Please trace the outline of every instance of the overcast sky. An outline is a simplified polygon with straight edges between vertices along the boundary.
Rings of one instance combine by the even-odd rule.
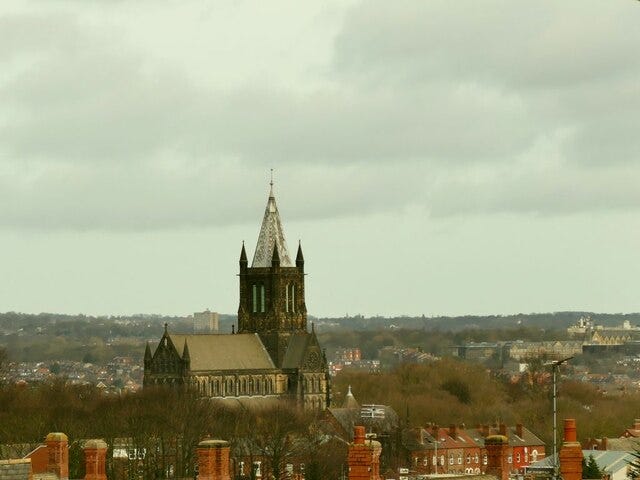
[[[306,260],[308,311],[315,315],[481,314],[581,310],[608,312],[640,312],[640,3],[632,0],[518,1],[462,0],[364,1],[22,1],[0,3],[0,311],[112,314],[139,313],[186,314],[206,308],[226,313],[237,312],[237,265],[242,239],[252,256],[268,194],[269,168],[275,168],[275,192],[291,251],[301,238]]]

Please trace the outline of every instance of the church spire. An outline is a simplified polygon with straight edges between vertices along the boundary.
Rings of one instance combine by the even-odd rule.
[[[272,257],[271,261],[271,265],[272,267],[276,266],[280,266],[280,258],[278,250],[275,245],[274,245]]]
[[[183,349],[182,359],[185,361],[190,361],[190,355],[187,341],[185,338]]]
[[[301,242],[299,241],[298,249],[296,257],[296,265],[299,269],[304,267],[304,259],[301,246]]]
[[[278,250],[278,255],[280,259],[280,265],[283,267],[294,267],[293,263],[290,258],[281,221],[273,192],[273,182],[271,179],[270,186],[270,192],[268,200],[251,267],[270,267],[273,256],[274,245]]]
[[[246,268],[248,264],[247,256],[245,248],[244,241],[242,243],[241,255],[240,256],[239,263],[241,268],[244,267]]]
[[[149,342],[147,341],[145,350],[144,361],[144,368],[147,369],[151,368],[152,356],[151,350],[150,347]]]
[[[247,333],[257,333],[263,335],[289,334],[293,332],[307,333],[307,311],[305,302],[304,273],[302,253],[300,247],[297,256],[290,256],[287,247],[273,191],[273,182],[271,180],[268,201],[251,267],[243,263],[245,250],[241,252],[239,279],[240,300],[238,308],[238,317],[237,332],[242,334]],[[271,337],[267,349],[278,366],[283,359],[282,344]]]

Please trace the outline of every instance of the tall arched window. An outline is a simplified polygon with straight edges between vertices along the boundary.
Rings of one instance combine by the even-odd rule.
[[[258,287],[255,283],[252,286],[252,312],[254,313],[258,312]]]
[[[287,284],[285,291],[285,301],[286,307],[285,305],[286,312],[295,312],[295,284]]]
[[[263,284],[252,284],[252,313],[265,313],[266,309],[265,288]]]
[[[289,302],[290,284],[288,284],[286,285],[285,294],[285,311],[288,312],[290,311],[289,306],[290,308]]]

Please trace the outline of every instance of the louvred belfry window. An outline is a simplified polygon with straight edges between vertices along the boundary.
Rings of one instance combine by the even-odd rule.
[[[258,311],[257,300],[257,294],[258,296],[257,290],[258,286],[254,283],[252,286],[252,312],[255,313]]]
[[[285,308],[286,312],[295,312],[295,284],[287,284],[285,291],[285,302],[286,306]]]

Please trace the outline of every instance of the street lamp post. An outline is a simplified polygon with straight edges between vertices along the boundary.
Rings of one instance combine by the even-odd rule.
[[[549,365],[552,367],[553,403],[553,474],[553,478],[558,480],[558,469],[557,446],[557,373],[560,365],[574,358],[574,356],[546,363],[545,365]]]

